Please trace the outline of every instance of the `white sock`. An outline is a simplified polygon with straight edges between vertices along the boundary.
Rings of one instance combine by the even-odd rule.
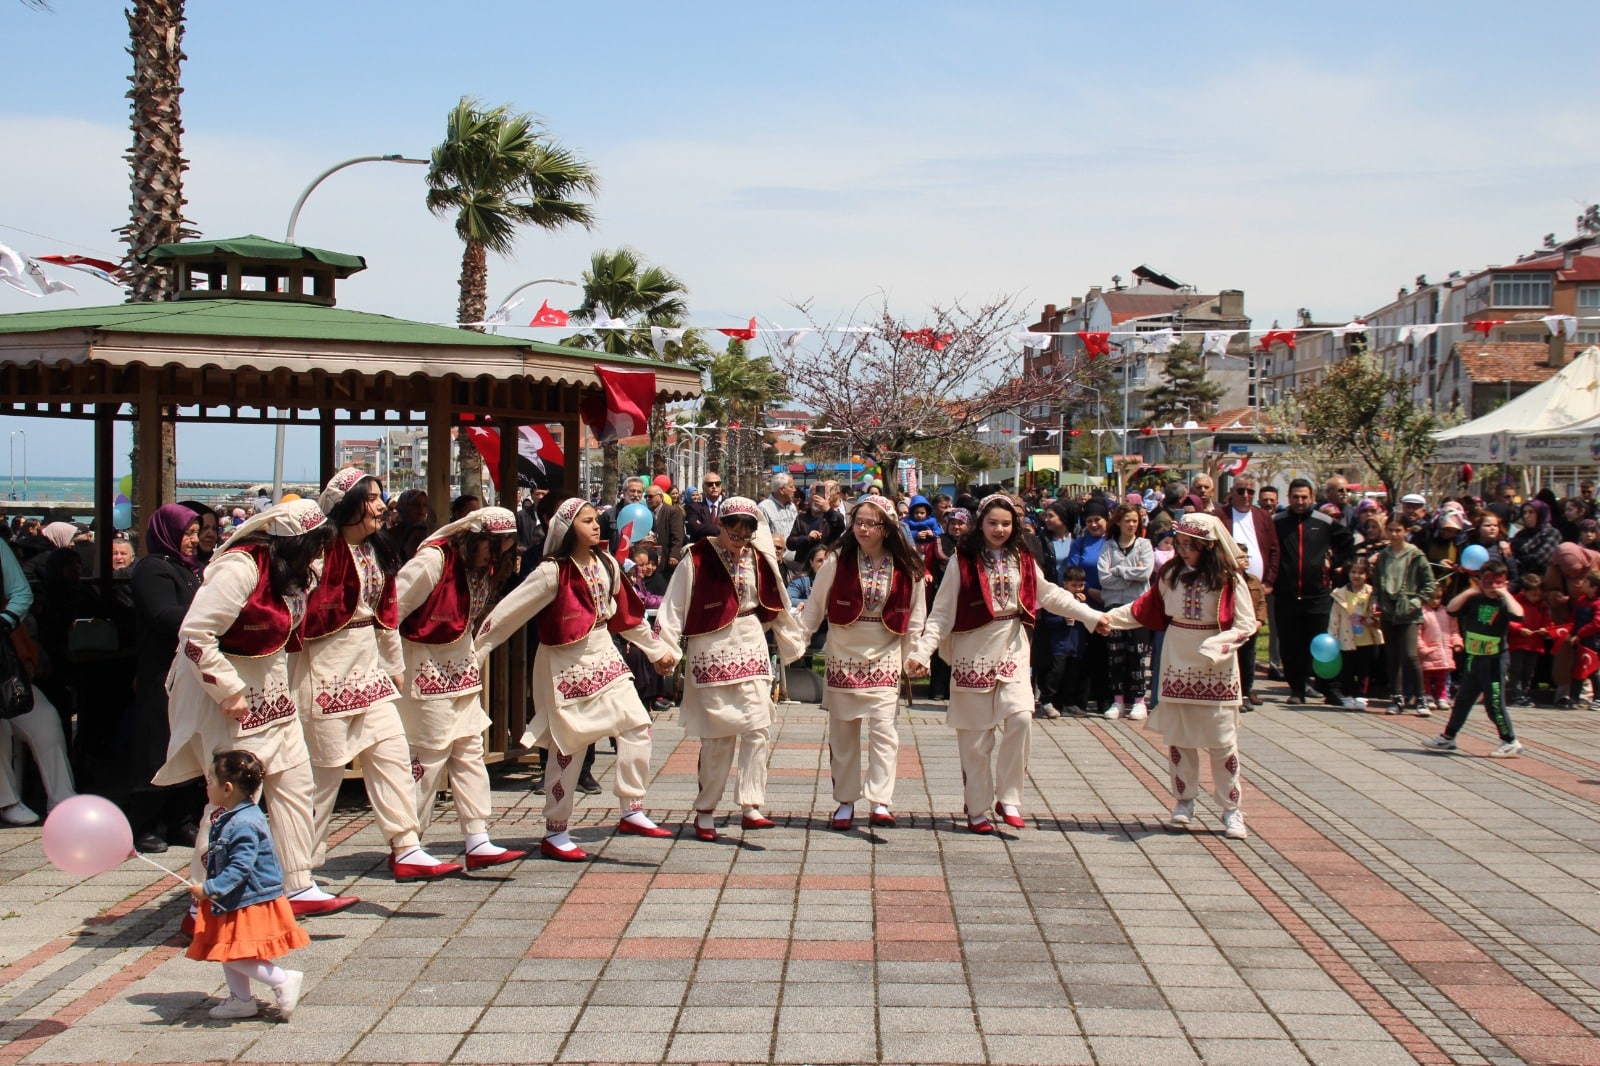
[[[487,833],[474,833],[465,835],[465,852],[470,855],[485,856],[492,856],[503,854],[507,849],[494,845]]]
[[[884,804],[878,804],[873,807],[872,812],[875,815],[887,815],[891,813],[890,808]]]
[[[1008,816],[1015,817],[1019,816],[1019,808],[1013,805],[1007,804],[998,804],[1000,812],[1003,816]]]
[[[969,824],[976,825],[990,821],[989,817],[986,813],[984,814],[973,815],[969,816]]]
[[[641,810],[634,810],[627,813],[622,820],[646,829],[657,828],[656,824]]]
[[[574,850],[576,846],[571,840],[567,831],[564,830],[558,833],[546,836],[544,841],[559,850],[564,851]]]
[[[311,886],[297,890],[293,890],[288,893],[290,900],[318,901],[329,900],[337,897],[325,891],[314,882]]]
[[[417,865],[439,865],[439,861],[419,846],[414,846],[394,858],[397,863]]]
[[[759,806],[752,806],[744,809],[743,813],[745,817],[753,819],[762,819],[764,816]]]
[[[837,819],[853,818],[854,814],[854,806],[850,803],[841,803],[836,810],[833,817]]]
[[[709,830],[715,828],[715,812],[697,812],[696,817],[696,824],[697,828]]]

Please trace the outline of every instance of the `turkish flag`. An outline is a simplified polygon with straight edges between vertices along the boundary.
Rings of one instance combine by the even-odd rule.
[[[535,327],[560,327],[567,326],[569,321],[569,314],[563,310],[549,308],[547,300],[541,302],[541,306],[528,325]]]
[[[1471,323],[1472,329],[1482,336],[1487,337],[1495,326],[1502,324],[1502,322],[1495,320],[1479,320]]]
[[[719,328],[718,332],[735,339],[750,341],[755,339],[757,331],[755,317],[751,317],[746,328]]]
[[[551,489],[563,485],[563,451],[546,424],[536,424],[519,427],[517,483],[519,488]],[[485,462],[497,493],[500,489],[501,473],[499,467],[501,434],[497,427],[475,423],[464,425],[461,431],[467,433]]]
[[[902,331],[902,337],[923,348],[935,351],[943,351],[948,344],[955,338],[952,333],[935,334],[931,328],[924,328],[916,331]]]
[[[1274,343],[1282,343],[1288,348],[1292,350],[1296,348],[1296,340],[1295,333],[1290,330],[1269,330],[1261,338],[1258,349],[1263,352],[1269,351]]]
[[[1088,332],[1080,331],[1076,334],[1082,342],[1086,353],[1090,358],[1101,355],[1108,355],[1110,350],[1109,337],[1109,332],[1101,331]]]
[[[602,385],[603,395],[586,398],[583,403],[582,418],[600,442],[610,441],[647,432],[648,418],[655,401],[656,377],[654,371],[626,371],[612,369],[596,364],[595,369]]]

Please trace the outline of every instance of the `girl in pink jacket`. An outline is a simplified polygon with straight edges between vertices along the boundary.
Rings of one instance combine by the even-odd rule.
[[[1449,707],[1449,679],[1455,667],[1455,653],[1463,647],[1463,642],[1454,620],[1443,607],[1444,584],[1440,582],[1423,613],[1420,626],[1418,643],[1420,663],[1424,676],[1427,704],[1436,709]]]

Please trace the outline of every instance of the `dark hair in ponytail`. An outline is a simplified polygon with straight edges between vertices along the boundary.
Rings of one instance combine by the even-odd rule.
[[[212,765],[212,777],[219,783],[230,783],[245,796],[254,796],[264,780],[266,768],[255,754],[245,750],[226,750],[214,753]]]

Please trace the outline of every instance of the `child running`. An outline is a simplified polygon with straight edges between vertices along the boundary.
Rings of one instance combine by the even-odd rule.
[[[208,802],[220,809],[210,829],[205,881],[188,889],[199,906],[194,937],[185,955],[192,960],[222,962],[230,996],[208,1012],[211,1019],[255,1018],[259,1009],[249,986],[253,979],[273,988],[281,1017],[288,1022],[296,1007],[303,982],[303,972],[278,968],[271,960],[311,942],[296,921],[284,892],[283,875],[270,837],[266,817],[253,799],[265,779],[266,769],[255,755],[242,749],[216,753],[206,778]]]
[[[1522,608],[1509,590],[1508,569],[1504,562],[1493,558],[1482,565],[1471,586],[1456,595],[1446,607],[1456,617],[1461,628],[1466,655],[1466,665],[1448,723],[1442,734],[1425,742],[1431,747],[1451,752],[1457,749],[1456,737],[1480,694],[1486,709],[1503,743],[1489,754],[1497,759],[1517,756],[1523,748],[1516,738],[1505,699],[1504,650],[1511,619],[1523,617]]]

